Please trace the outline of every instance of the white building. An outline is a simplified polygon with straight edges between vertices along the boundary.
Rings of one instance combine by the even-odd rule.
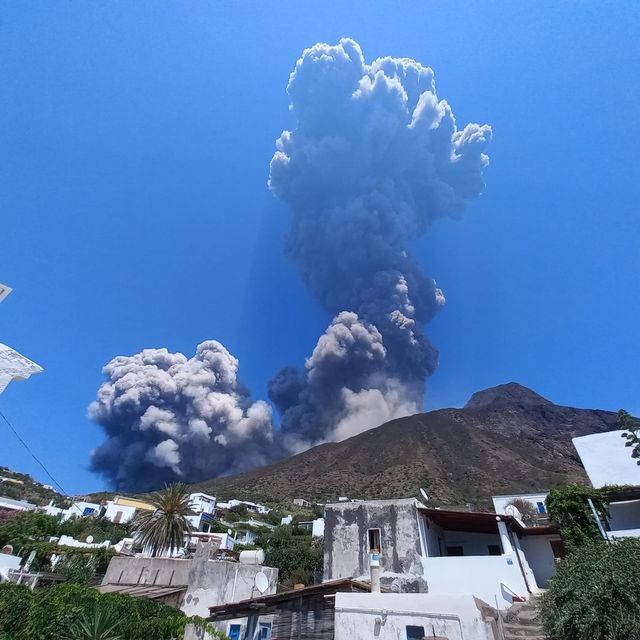
[[[640,467],[631,455],[632,448],[625,446],[626,439],[622,437],[622,431],[617,430],[574,438],[573,442],[587,474],[594,488],[601,489],[612,488],[609,494],[609,523],[603,523],[608,530],[606,535],[611,538],[640,537]],[[625,487],[616,490],[612,487]]]
[[[196,513],[201,514],[199,513],[215,514],[216,502],[216,498],[207,494],[198,492],[199,493],[191,493],[189,497],[189,507]]]
[[[265,514],[269,513],[270,509],[264,505],[242,500],[233,499],[226,502],[219,502],[217,506],[221,509],[230,509],[234,507],[240,506],[245,507],[247,511],[256,513]]]
[[[537,514],[543,518],[546,518],[546,509],[545,502],[549,492],[542,492],[540,493],[514,494],[493,496],[492,500],[496,514],[513,515],[512,509],[506,509],[515,501],[522,500],[531,504]]]
[[[0,510],[15,511],[32,511],[37,509],[36,505],[29,503],[25,501],[15,500],[4,496],[0,496]]]
[[[325,527],[324,518],[318,518],[311,521],[302,521],[297,524],[298,528],[305,529],[311,531],[313,537],[320,537],[324,536],[324,531]]]
[[[495,639],[495,623],[487,608],[471,596],[446,596],[423,593],[416,594],[343,592],[335,594],[335,640],[421,640],[431,638],[451,640],[491,640]]]
[[[369,580],[369,557],[373,550],[379,556],[382,586],[394,592],[425,593],[450,596],[474,596],[499,609],[507,608],[514,602],[528,599],[531,594],[546,586],[555,569],[555,558],[564,552],[555,526],[527,527],[512,517],[489,513],[453,511],[426,507],[414,499],[328,504],[325,511],[325,541],[324,580],[346,579]]]

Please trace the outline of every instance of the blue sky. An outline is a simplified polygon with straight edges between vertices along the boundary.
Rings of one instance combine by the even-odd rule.
[[[430,380],[426,408],[463,404],[474,390],[514,379],[557,402],[579,406],[640,411],[639,359],[640,275],[640,182],[638,108],[640,101],[640,9],[635,2],[602,2],[323,2],[28,2],[0,2],[0,229],[0,280],[16,289],[0,307],[0,339],[44,366],[45,373],[9,387],[0,399],[0,407],[69,493],[106,488],[103,479],[88,471],[89,452],[103,440],[100,430],[85,417],[102,379],[100,368],[114,356],[162,346],[192,354],[196,344],[209,337],[222,341],[240,360],[240,374],[255,398],[266,398],[266,380],[284,363],[302,363],[330,321],[281,252],[290,212],[268,192],[266,182],[275,140],[291,123],[285,86],[295,61],[306,46],[347,36],[358,40],[368,61],[381,55],[410,56],[435,69],[438,95],[451,103],[459,123],[490,123],[494,132],[485,192],[460,221],[439,223],[412,247],[424,268],[444,290],[448,304],[426,330],[440,352],[440,367]],[[0,438],[0,463],[46,478],[6,429]]]

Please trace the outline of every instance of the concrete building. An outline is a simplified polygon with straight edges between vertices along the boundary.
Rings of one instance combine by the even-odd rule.
[[[216,504],[216,497],[203,493],[191,493],[189,497],[189,506],[196,514],[205,513],[213,515],[215,514]]]
[[[208,616],[210,606],[221,605],[240,601],[264,593],[275,593],[278,575],[277,569],[260,565],[211,559],[218,551],[218,545],[207,543],[198,546],[195,556],[191,559],[173,558],[128,557],[114,557],[110,563],[100,588],[101,593],[124,593],[156,600],[178,607],[187,615]],[[256,580],[258,573],[265,577]],[[265,586],[261,592],[258,586]]]
[[[587,474],[594,488],[605,489],[609,488],[608,498],[609,520],[603,523],[608,538],[640,537],[640,466],[631,455],[631,448],[625,446],[626,440],[622,436],[622,431],[617,430],[574,438],[573,442]]]
[[[37,506],[28,502],[19,500],[15,500],[11,498],[0,496],[0,510],[8,512],[13,512],[32,511],[37,509]]]
[[[302,507],[310,507],[311,503],[308,501],[302,498],[296,498],[292,501],[294,505]]]
[[[514,501],[522,500],[529,503],[544,522],[547,516],[545,502],[549,492],[541,492],[539,493],[516,494],[492,496],[492,500],[496,514],[514,515],[512,509],[509,508]]]
[[[264,505],[247,501],[233,499],[226,502],[218,502],[217,504],[218,508],[225,510],[232,509],[230,508],[241,506],[245,508],[249,512],[264,514],[268,514],[270,511],[270,509]]]
[[[334,640],[334,602],[339,592],[366,592],[369,588],[368,584],[350,580],[338,580],[304,588],[270,594],[261,595],[231,605],[210,607],[209,621],[220,631],[233,640],[299,640],[303,639],[326,640]],[[185,636],[185,640],[213,640],[209,634],[198,632],[194,629],[189,629]]]
[[[312,521],[302,521],[298,523],[297,527],[302,529],[306,529],[312,532],[312,537],[323,537],[325,527],[324,518],[318,518]]]
[[[325,541],[324,580],[347,579],[370,580],[370,553],[375,552],[379,558],[381,586],[392,592],[458,596],[474,596],[499,609],[507,608],[515,601],[524,600],[546,585],[555,568],[555,555],[560,549],[551,542],[561,542],[555,527],[526,527],[512,517],[480,512],[462,512],[428,508],[414,499],[328,504],[325,511]]]
[[[493,640],[501,637],[497,628],[497,617],[493,608],[487,606],[472,596],[442,596],[429,594],[355,593],[337,593],[335,599],[335,640],[420,640],[433,638],[443,640]]]

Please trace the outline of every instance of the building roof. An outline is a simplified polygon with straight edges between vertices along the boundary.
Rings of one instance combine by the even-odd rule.
[[[220,605],[209,607],[210,621],[219,621],[237,618],[242,618],[257,614],[264,615],[273,613],[273,609],[285,602],[322,595],[329,596],[339,592],[369,592],[371,587],[368,583],[351,579],[340,579],[325,582],[300,589],[296,589],[258,597],[234,603]]]
[[[0,506],[1,506],[7,509],[24,510],[35,510],[37,506],[28,502],[24,501],[17,500],[2,496],[0,496]]]
[[[139,584],[117,584],[109,583],[99,587],[100,593],[123,593],[135,597],[143,597],[151,600],[155,600],[186,591],[187,585],[170,586]]]

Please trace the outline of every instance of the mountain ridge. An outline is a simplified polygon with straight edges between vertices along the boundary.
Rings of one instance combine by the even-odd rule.
[[[571,437],[616,429],[618,417],[614,412],[557,405],[526,387],[512,382],[475,392],[464,407],[441,409],[396,419],[337,443],[325,443],[279,462],[236,475],[216,478],[195,484],[198,489],[224,497],[250,498],[275,501],[297,497],[321,501],[334,500],[343,495],[356,498],[391,498],[418,494],[419,487],[425,487],[435,504],[486,504],[492,494],[543,490],[570,482],[586,483],[587,479],[571,441]]]

